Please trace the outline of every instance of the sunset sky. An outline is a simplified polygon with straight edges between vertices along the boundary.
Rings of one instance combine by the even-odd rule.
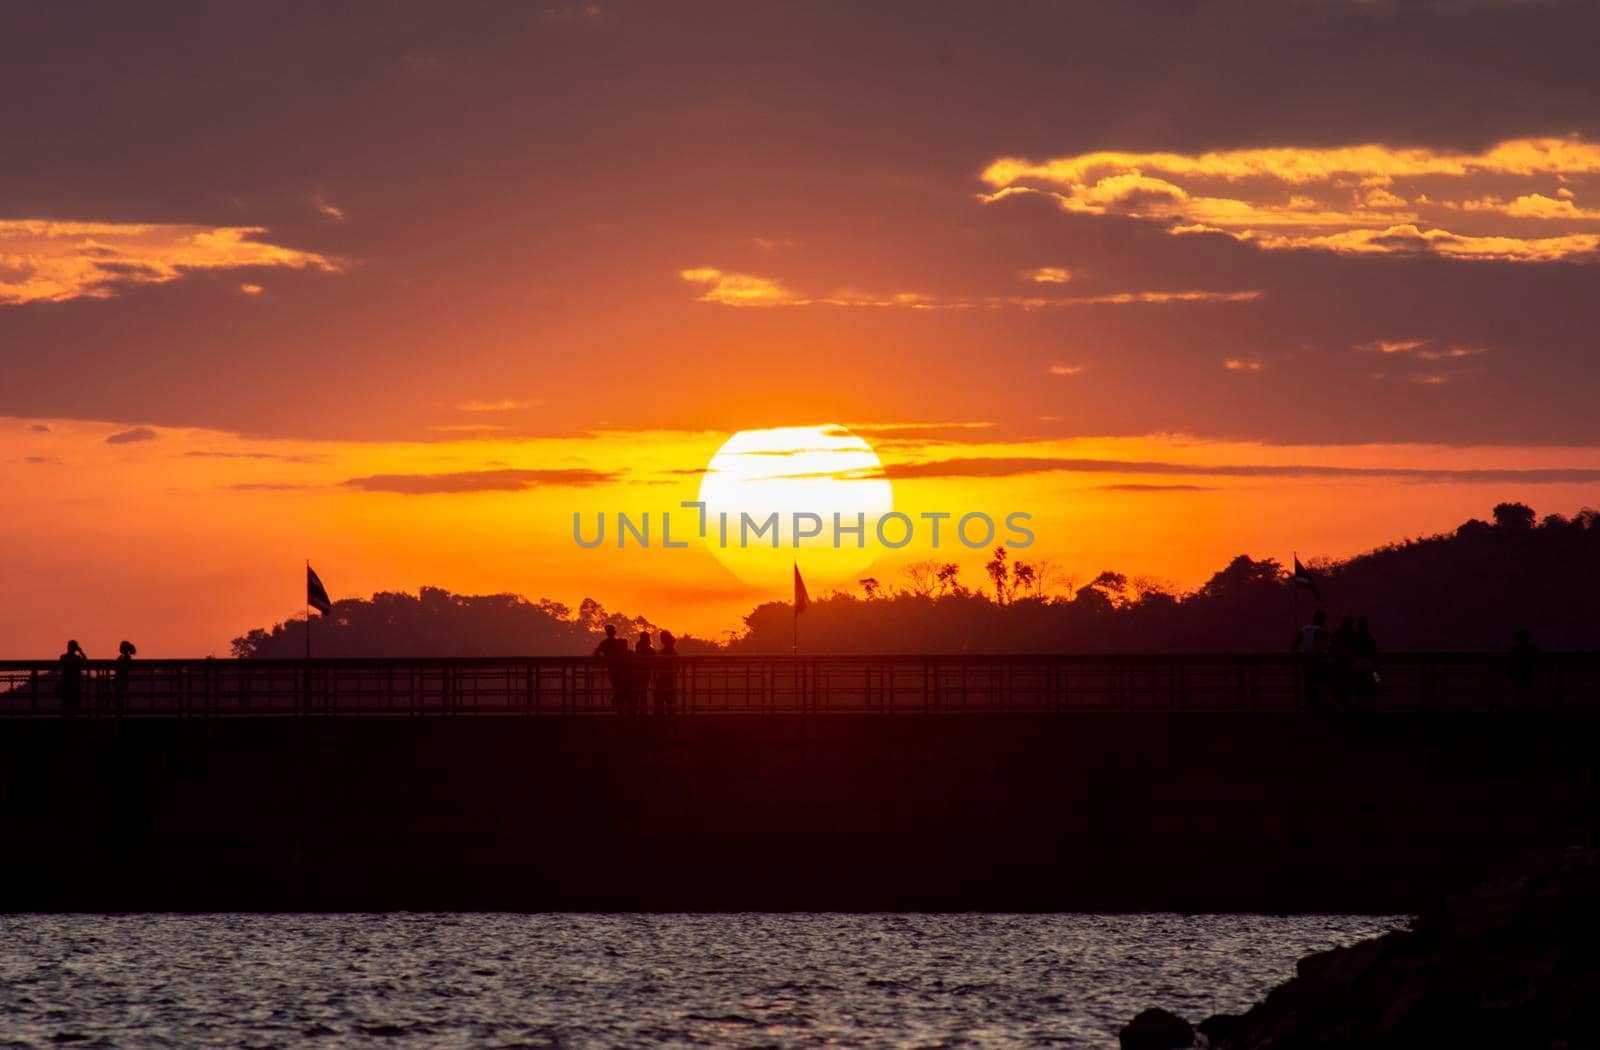
[[[719,637],[758,601],[787,597],[788,555],[740,575],[706,549],[579,548],[572,515],[675,512],[733,464],[783,500],[882,498],[902,512],[1030,512],[1036,543],[1024,555],[1082,583],[1104,568],[1193,588],[1234,555],[1343,557],[1406,536],[1446,530],[1508,498],[1554,513],[1600,503],[1595,355],[1600,316],[1600,7],[1524,0],[1288,0],[1227,4],[640,4],[595,3],[21,5],[8,9],[0,129],[0,528],[0,658],[53,656],[70,635],[99,657],[129,636],[146,656],[226,654],[231,637],[300,613],[306,557],[338,598],[428,585],[604,605],[698,634]],[[813,594],[937,555],[977,584],[987,552],[919,540],[856,565],[815,564]],[[736,433],[795,427],[789,449],[749,445],[709,476],[711,458]]]

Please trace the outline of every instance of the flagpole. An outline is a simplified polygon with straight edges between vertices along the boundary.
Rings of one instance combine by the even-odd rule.
[[[1298,556],[1296,550],[1292,554],[1291,583],[1291,607],[1292,631],[1298,632],[1300,625],[1298,614],[1298,591],[1300,585],[1297,578]],[[1298,637],[1296,632],[1292,637]]]

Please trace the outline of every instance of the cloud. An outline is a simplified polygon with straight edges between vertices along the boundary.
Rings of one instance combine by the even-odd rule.
[[[191,450],[183,453],[184,457],[193,458],[251,460],[270,461],[301,464],[318,462],[325,457],[309,454],[284,454],[250,451],[227,451]]]
[[[37,433],[48,433],[52,430],[47,424],[35,423],[30,426],[30,431]]]
[[[224,487],[230,491],[260,491],[269,492],[303,490],[313,487],[303,483],[281,482],[243,482],[231,484]]]
[[[142,426],[114,433],[104,439],[104,444],[115,445],[122,445],[154,440],[158,437],[157,432],[149,427]]]
[[[366,491],[405,494],[463,493],[493,491],[518,491],[540,486],[588,487],[618,480],[615,473],[582,468],[565,469],[506,469],[435,474],[390,474],[353,478],[342,482],[345,486]]]
[[[1600,483],[1600,468],[1466,469],[1451,469],[1278,464],[1198,464],[1157,461],[1118,460],[1060,457],[968,457],[887,465],[878,476],[892,480],[940,478],[993,478],[1057,472],[1265,478],[1390,479],[1420,482],[1461,483]],[[869,478],[868,472],[859,472],[852,477]]]
[[[1224,360],[1224,367],[1229,371],[1257,372],[1261,371],[1262,367],[1260,361],[1234,358]]]
[[[311,204],[314,210],[325,217],[338,222],[344,222],[347,216],[345,210],[332,203],[322,193],[316,193],[311,199]]]
[[[916,310],[1033,309],[1094,305],[1253,302],[1263,295],[1257,290],[1222,291],[1212,290],[1135,291],[1069,297],[1025,296],[943,297],[914,292],[876,293],[847,289],[820,296],[797,294],[776,280],[752,275],[728,273],[711,267],[679,271],[682,279],[709,286],[697,301],[735,307],[792,307],[816,305],[846,307],[907,308]]]
[[[475,400],[459,403],[453,406],[456,410],[465,412],[478,413],[507,412],[539,406],[543,403],[542,399],[504,399],[488,401],[480,400]]]
[[[736,307],[754,307],[802,304],[809,301],[796,296],[776,281],[746,274],[729,273],[713,268],[682,269],[680,276],[687,281],[708,286],[698,301]]]
[[[1420,339],[1409,339],[1405,340],[1378,340],[1359,348],[1385,354],[1407,353],[1425,345],[1429,341]]]
[[[1081,365],[1068,365],[1059,363],[1050,365],[1046,370],[1047,374],[1058,376],[1074,376],[1080,374],[1085,370],[1085,366]]]
[[[1417,357],[1423,360],[1435,361],[1440,360],[1454,360],[1488,353],[1487,348],[1475,347],[1464,347],[1457,346],[1440,349],[1426,349],[1418,351]]]
[[[249,296],[259,296],[264,291],[263,286],[251,283],[241,283],[238,287],[240,292]]]
[[[1187,290],[1183,291],[1155,291],[1115,293],[1096,296],[1087,296],[1050,300],[1024,300],[1017,305],[1063,306],[1140,303],[1157,304],[1180,303],[1233,303],[1252,302],[1261,298],[1263,293],[1254,290],[1228,291]]]
[[[1321,249],[1343,254],[1436,255],[1455,258],[1520,262],[1547,262],[1590,257],[1600,250],[1600,234],[1571,234],[1553,237],[1467,236],[1440,229],[1423,230],[1412,223],[1378,230],[1362,229],[1324,235],[1279,234],[1265,235],[1247,230],[1237,235],[1238,239],[1252,242],[1269,249]]]
[[[1455,345],[1443,346],[1435,345],[1434,341],[1425,339],[1408,339],[1404,340],[1380,340],[1356,346],[1357,351],[1374,352],[1386,355],[1409,357],[1425,361],[1453,361],[1488,354],[1488,348]]]
[[[1600,250],[1600,209],[1583,208],[1567,186],[1541,193],[1556,181],[1600,174],[1600,144],[1572,137],[1510,139],[1477,153],[1371,144],[1324,148],[1286,146],[1198,153],[1095,151],[1038,162],[1009,156],[995,160],[980,175],[991,191],[980,198],[991,203],[1021,194],[1047,195],[1065,212],[1145,219],[1166,223],[1171,234],[1219,233],[1270,250],[1305,249],[1348,254],[1430,254],[1456,258],[1535,262],[1569,259],[1592,260]]]
[[[1484,198],[1479,200],[1462,202],[1460,206],[1463,210],[1496,212],[1511,217],[1560,220],[1583,219],[1587,220],[1600,219],[1600,209],[1579,208],[1572,198],[1571,191],[1558,191],[1558,198],[1551,198],[1538,193],[1522,195],[1508,202],[1498,198]]]
[[[851,424],[847,426],[826,428],[820,433],[829,437],[847,437],[873,434],[875,446],[882,447],[893,443],[965,441],[972,439],[974,431],[986,431],[995,428],[998,424],[988,421],[967,421],[963,422],[928,423]]]
[[[58,465],[62,463],[61,459],[52,456],[30,455],[23,458],[25,463],[39,465]]]
[[[1202,485],[1186,484],[1121,483],[1097,486],[1096,491],[1121,492],[1191,492],[1216,491],[1215,487]]]
[[[1072,272],[1066,268],[1058,267],[1042,267],[1022,272],[1024,279],[1037,283],[1048,284],[1062,284],[1069,283],[1072,279]]]
[[[172,282],[194,271],[265,267],[341,272],[342,264],[326,256],[276,245],[256,238],[268,231],[261,227],[216,227],[189,225],[23,220],[0,220],[0,305],[61,302],[84,298],[106,298],[127,287]]]

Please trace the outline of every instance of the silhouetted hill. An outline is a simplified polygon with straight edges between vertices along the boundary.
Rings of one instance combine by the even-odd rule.
[[[1402,541],[1341,562],[1314,562],[1311,567],[1320,598],[1294,591],[1282,564],[1241,554],[1196,591],[1179,595],[1108,570],[1071,595],[1014,597],[1034,570],[1001,557],[989,566],[990,592],[981,595],[956,586],[942,595],[868,587],[871,597],[833,594],[815,602],[800,620],[801,650],[821,653],[942,652],[1282,651],[1290,645],[1296,624],[1322,607],[1334,628],[1342,616],[1368,616],[1380,646],[1391,649],[1492,650],[1508,647],[1516,630],[1525,629],[1545,649],[1600,649],[1600,513],[1587,509],[1570,519],[1554,514],[1537,523],[1532,509],[1520,504],[1500,504],[1492,521],[1470,520],[1449,534]],[[733,652],[788,653],[792,631],[787,603],[768,603],[746,617],[748,632],[729,646]]]
[[[431,587],[422,587],[418,595],[383,591],[367,599],[344,599],[335,603],[329,616],[313,618],[312,654],[321,657],[568,655],[591,652],[608,622],[625,635],[654,626],[643,618],[608,613],[598,603],[586,599],[575,612],[563,604],[542,599],[536,603],[512,594],[466,596]],[[302,657],[305,652],[305,620],[297,618],[267,629],[256,629],[232,641],[233,655],[241,657]]]
[[[1516,630],[1526,628],[1545,649],[1600,649],[1600,513],[1587,509],[1570,519],[1555,514],[1539,521],[1525,504],[1500,504],[1490,521],[1470,520],[1451,533],[1398,542],[1341,562],[1312,562],[1320,599],[1293,589],[1280,562],[1240,555],[1194,592],[1179,594],[1110,570],[1067,594],[1048,593],[1036,568],[996,552],[984,591],[965,588],[954,566],[919,566],[900,590],[864,580],[865,597],[836,593],[817,598],[799,620],[802,653],[1222,651],[1282,651],[1315,607],[1328,610],[1332,628],[1343,615],[1367,615],[1381,647],[1394,649],[1489,650],[1507,648]],[[644,618],[610,614],[590,598],[575,611],[559,603],[507,595],[469,597],[425,587],[419,595],[385,593],[337,602],[331,615],[313,625],[314,652],[327,656],[573,655],[591,652],[607,622],[625,636],[654,626]],[[679,641],[684,653],[788,654],[792,638],[792,614],[787,601],[761,604],[745,617],[745,631],[722,646],[686,637]],[[234,640],[234,653],[243,656],[299,656],[304,650],[304,620],[296,620]]]

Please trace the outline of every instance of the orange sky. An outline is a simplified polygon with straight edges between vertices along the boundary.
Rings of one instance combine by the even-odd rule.
[[[97,653],[130,636],[150,655],[225,654],[231,637],[299,612],[302,559],[310,557],[336,598],[431,585],[468,593],[511,591],[577,605],[584,596],[684,631],[718,638],[757,602],[785,597],[792,550],[766,551],[766,575],[735,576],[695,533],[696,513],[679,505],[699,497],[702,472],[729,434],[715,431],[599,431],[572,438],[361,442],[249,438],[202,429],[126,428],[116,423],[6,419],[0,428],[11,454],[0,463],[5,491],[27,494],[27,511],[0,520],[7,578],[27,600],[8,603],[0,621],[5,656],[46,654],[70,633]],[[885,551],[870,533],[864,567],[830,571],[830,558],[804,550],[797,556],[814,592],[853,587],[865,575],[900,584],[905,564],[929,558],[959,562],[968,585],[979,584],[988,551],[953,543],[951,519],[934,551],[924,512],[987,513],[1004,535],[1006,515],[1027,512],[1035,544],[1015,556],[1052,566],[1059,589],[1109,568],[1193,588],[1238,552],[1279,557],[1343,556],[1404,536],[1452,527],[1503,498],[1521,498],[1544,510],[1573,510],[1594,493],[1600,456],[1595,448],[1459,448],[1443,446],[1288,446],[1164,436],[1005,442],[984,426],[862,427],[844,445],[876,444],[894,505],[919,527],[909,547]],[[845,490],[862,484],[854,457],[832,465],[802,429],[775,444],[795,454],[746,458],[747,478],[834,473]],[[650,549],[614,546],[617,511],[656,518]],[[854,503],[809,481],[777,482],[801,490],[795,504],[825,515]],[[590,539],[598,513],[609,517],[606,543],[584,550],[572,537],[575,512]],[[658,518],[664,512],[687,549],[662,549]]]
[[[787,587],[782,556],[740,578],[708,550],[581,550],[569,535],[572,513],[671,511],[698,492],[715,451],[738,432],[846,425],[878,455],[884,477],[749,488],[757,504],[890,498],[901,512],[1031,513],[1038,544],[1024,555],[1081,582],[1106,568],[1193,588],[1234,554],[1344,556],[1408,535],[1446,530],[1508,498],[1566,513],[1600,502],[1594,335],[1600,328],[1600,85],[1591,53],[1600,7],[1571,1],[1268,2],[1160,11],[1114,2],[1031,6],[999,17],[982,4],[905,11],[847,5],[576,3],[454,5],[398,0],[336,11],[187,3],[80,14],[36,4],[8,27],[30,46],[0,67],[0,94],[22,99],[0,133],[0,479],[13,500],[0,521],[0,656],[53,655],[70,634],[101,655],[126,635],[150,655],[226,652],[230,638],[299,610],[301,561],[310,556],[337,597],[427,585],[601,603],[713,637]],[[850,567],[808,556],[815,592],[944,555],[977,584],[987,553],[918,542]],[[768,457],[800,475],[841,474],[800,454]]]

